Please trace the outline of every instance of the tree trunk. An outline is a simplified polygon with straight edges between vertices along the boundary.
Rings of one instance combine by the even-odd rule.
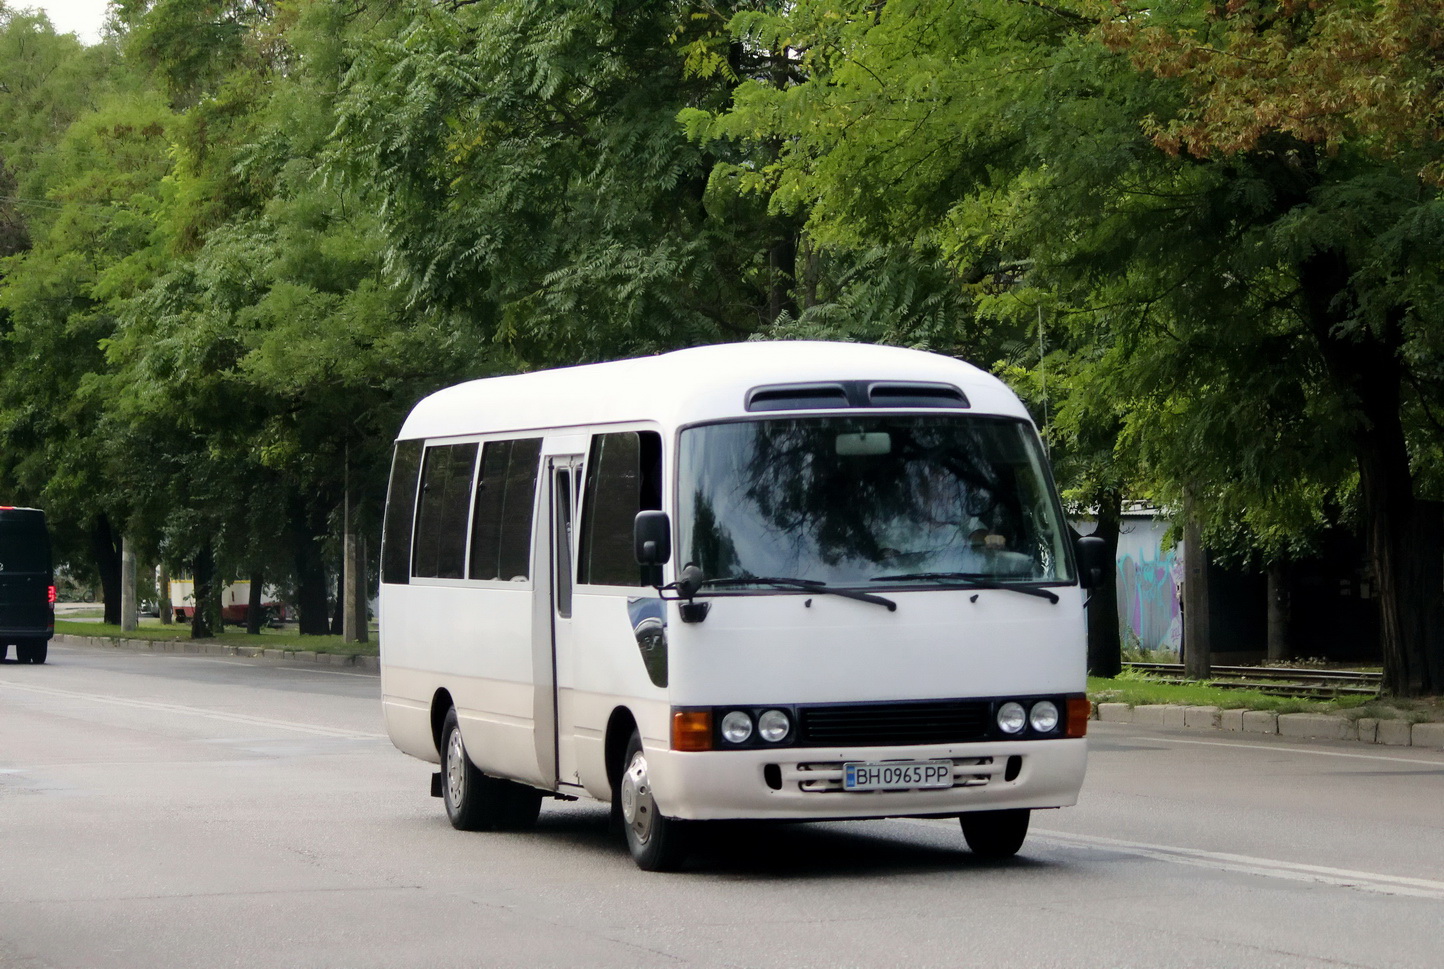
[[[257,571],[251,573],[250,577],[248,601],[246,631],[248,635],[259,635],[264,621],[263,592],[263,574]]]
[[[1408,696],[1444,692],[1444,635],[1437,621],[1444,595],[1444,567],[1440,561],[1438,510],[1414,498],[1410,459],[1402,419],[1404,365],[1400,356],[1402,309],[1395,310],[1376,332],[1348,320],[1350,303],[1345,297],[1350,271],[1347,260],[1338,252],[1323,252],[1300,265],[1300,282],[1311,331],[1332,380],[1360,415],[1352,431],[1352,443],[1360,475],[1360,507],[1365,539],[1379,601],[1384,690],[1391,695]]]
[[[297,587],[298,631],[303,635],[326,635],[330,631],[327,613],[327,583],[325,566],[320,543],[320,529],[315,526],[310,515],[298,504],[292,508],[292,526]]]
[[[1121,635],[1119,613],[1117,603],[1117,568],[1104,569],[1101,583],[1092,591],[1087,612],[1088,669],[1091,676],[1112,677],[1121,672]],[[1108,548],[1108,562],[1116,562],[1118,541],[1121,529],[1122,498],[1119,492],[1110,490],[1102,493],[1098,498],[1097,523],[1093,535],[1104,540]]]
[[[342,578],[343,592],[341,597],[343,618],[342,627],[343,641],[349,643],[365,643],[368,638],[365,597],[365,558],[363,541],[357,533],[356,515],[351,505],[348,485],[344,514],[344,538]]]
[[[1182,592],[1184,628],[1182,650],[1186,677],[1197,680],[1209,679],[1211,673],[1211,659],[1213,648],[1209,619],[1208,554],[1203,542],[1202,531],[1194,505],[1191,489],[1185,489],[1184,506],[1185,523],[1184,528],[1185,580]]]
[[[797,314],[797,305],[794,298],[798,240],[798,236],[791,231],[776,241],[769,251],[768,258],[770,273],[770,284],[767,311],[767,323],[774,323],[784,314],[795,318]]]
[[[137,565],[135,552],[132,543],[122,535],[121,612],[121,628],[125,631],[133,631],[138,628],[137,583]]]
[[[336,593],[331,607],[332,613],[330,631],[332,635],[343,635],[344,621],[345,577],[343,568],[338,570],[336,576]]]
[[[1282,560],[1271,562],[1267,572],[1267,659],[1271,664],[1293,658],[1289,635],[1289,628],[1291,617],[1291,593],[1290,570],[1288,563]]]
[[[112,528],[107,515],[102,512],[97,515],[93,523],[90,536],[92,549],[101,583],[104,608],[104,620],[106,624],[119,626],[121,622],[121,559],[120,538]]]
[[[167,564],[162,561],[158,567],[157,583],[158,611],[161,624],[168,626],[173,624],[174,616],[170,593],[170,578]]]
[[[194,581],[194,603],[191,627],[191,639],[211,638],[215,632],[215,624],[218,619],[216,603],[218,593],[214,555],[210,543],[205,543],[196,555],[193,563]]]

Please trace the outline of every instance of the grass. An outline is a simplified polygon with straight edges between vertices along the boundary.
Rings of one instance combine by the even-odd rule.
[[[265,628],[254,636],[241,631],[225,631],[204,641],[236,646],[248,646],[270,649],[285,649],[363,655],[378,655],[378,646],[374,636],[366,643],[345,643],[339,635],[301,635],[293,630]],[[123,639],[160,640],[190,640],[189,627],[183,624],[161,625],[157,619],[145,619],[137,630],[125,632],[119,626],[100,623],[59,620],[55,624],[56,634]]]
[[[1397,699],[1362,696],[1344,696],[1324,701],[1274,696],[1251,690],[1226,689],[1203,682],[1173,684],[1161,682],[1145,673],[1127,672],[1116,678],[1088,677],[1088,697],[1095,702],[1120,702],[1135,706],[1153,704],[1213,706],[1223,709],[1243,709],[1290,713],[1304,712],[1340,715],[1351,718],[1402,719],[1417,722],[1444,721],[1444,698]]]

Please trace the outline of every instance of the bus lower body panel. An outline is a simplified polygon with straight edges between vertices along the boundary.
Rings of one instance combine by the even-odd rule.
[[[817,748],[813,747],[698,752],[646,749],[654,796],[662,813],[670,817],[699,820],[742,819],[802,820],[947,815],[979,810],[1062,807],[1076,804],[1086,767],[1086,739],[1063,739],[906,747]],[[925,789],[852,791],[844,788],[845,764],[898,765],[951,763],[951,786]]]

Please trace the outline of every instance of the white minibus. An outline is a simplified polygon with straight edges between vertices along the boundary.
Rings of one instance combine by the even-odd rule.
[[[384,528],[380,606],[381,678],[386,728],[399,750],[438,765],[431,785],[457,829],[518,829],[536,821],[542,797],[608,801],[636,863],[651,871],[678,866],[691,836],[706,820],[958,817],[969,848],[988,857],[1011,857],[1024,842],[1031,810],[1075,804],[1086,766],[1084,577],[1100,567],[1098,539],[1072,542],[1034,425],[1017,397],[990,374],[948,357],[898,348],[814,342],[748,342],[464,383],[424,398],[412,411],[397,437]]]

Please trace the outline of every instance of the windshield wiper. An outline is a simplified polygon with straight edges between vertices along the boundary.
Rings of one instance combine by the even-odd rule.
[[[895,601],[875,594],[843,588],[830,588],[823,581],[788,577],[761,577],[740,575],[706,579],[702,583],[702,587],[713,586],[744,585],[757,584],[792,588],[839,596],[885,606],[890,611],[896,611],[897,605]]]
[[[1006,590],[1044,598],[1055,605],[1059,600],[1058,595],[1048,589],[1010,584],[998,581],[985,573],[961,572],[914,572],[873,577],[872,582],[889,581],[924,580],[956,583],[968,588]]]

